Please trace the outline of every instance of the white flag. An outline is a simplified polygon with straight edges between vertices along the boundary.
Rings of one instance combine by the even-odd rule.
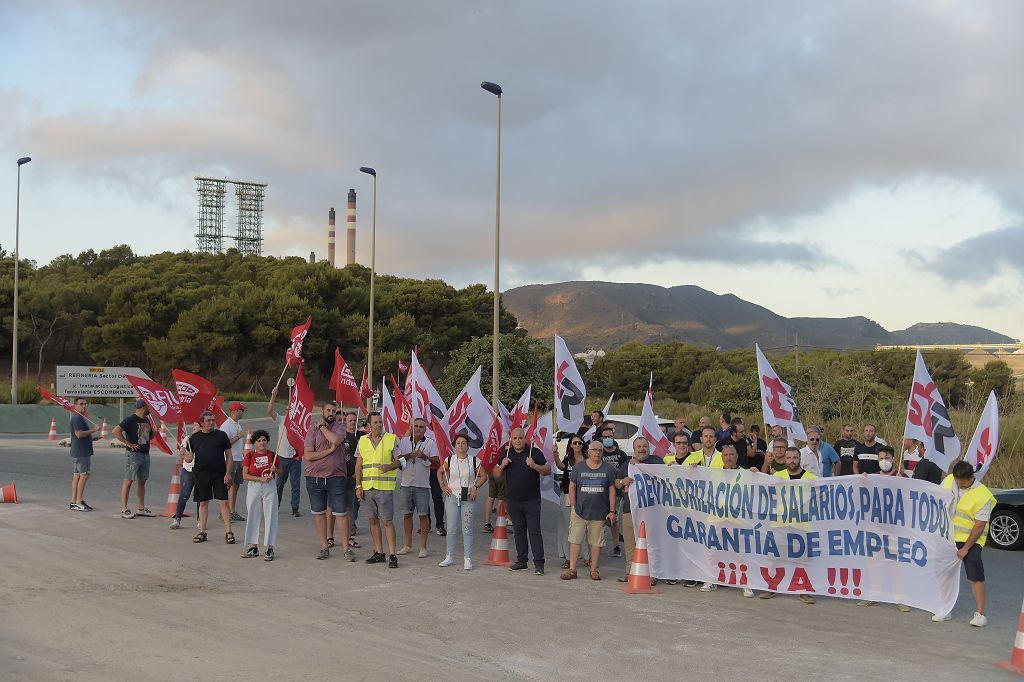
[[[573,433],[577,431],[583,422],[586,388],[574,360],[563,339],[555,335],[555,371],[554,384],[555,408],[558,430]]]
[[[653,373],[652,371],[648,391],[645,397],[640,421],[639,434],[648,440],[651,454],[657,457],[660,461],[672,451],[672,443],[659,426],[654,412],[652,391],[653,383]]]
[[[468,433],[470,455],[475,456],[483,463],[487,472],[492,468],[497,458],[501,432],[501,423],[488,401],[481,392],[480,383],[482,368],[478,368],[464,388],[453,402],[443,420],[444,432],[449,442],[454,442],[454,437],[461,431]]]
[[[996,456],[999,438],[999,419],[998,402],[995,392],[991,391],[981,416],[979,423],[964,457],[964,460],[976,468],[975,476],[979,481],[986,475]]]
[[[398,415],[391,395],[387,387],[386,381],[382,377],[381,396],[381,415],[384,432],[397,434],[398,422]]]
[[[510,427],[511,421],[510,420],[511,416],[507,407],[499,399],[498,404],[498,414],[504,430],[506,432],[510,430],[511,426]]]
[[[521,397],[512,410],[507,421],[508,425],[503,431],[502,441],[503,443],[509,439],[511,430],[517,427],[526,428],[529,422],[530,416],[532,385],[528,385]]]
[[[603,410],[603,413],[606,419],[607,418],[612,408],[612,404],[614,399],[614,391],[610,396]]]
[[[412,418],[424,418],[429,428],[435,420],[441,420],[448,410],[433,384],[429,375],[419,362],[415,349],[412,354],[409,372],[406,379],[406,391],[412,407]]]
[[[792,387],[781,380],[757,344],[755,344],[759,382],[762,406],[765,424],[771,426],[780,425],[787,429],[791,439],[795,437],[803,441],[807,441],[807,435],[801,422],[797,406],[792,396]]]
[[[554,463],[555,456],[552,429],[552,412],[548,412],[538,418],[534,415],[535,419],[530,425],[526,432],[527,443],[541,451],[546,461],[552,468],[552,473],[542,477],[540,481],[541,497],[555,503],[559,503],[561,492],[555,485],[553,473],[557,470]]]
[[[953,428],[946,406],[938,389],[927,370],[920,351],[918,351],[912,388],[908,402],[908,410],[905,428],[905,437],[922,441],[925,446],[925,456],[947,472],[951,465],[960,456],[961,443]]]

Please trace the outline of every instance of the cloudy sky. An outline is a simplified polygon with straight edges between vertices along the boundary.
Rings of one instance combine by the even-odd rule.
[[[492,280],[496,100],[477,85],[487,79],[503,85],[502,286],[584,279],[696,285],[739,296],[789,316],[866,316],[893,330],[921,321],[954,321],[985,326],[1024,339],[1024,40],[1024,2],[1008,1],[602,2],[597,0],[338,2],[78,2],[8,0],[0,4],[0,148],[9,162],[0,164],[0,245],[12,242],[16,157],[35,158],[23,171],[21,253],[43,264],[60,254],[128,242],[139,253],[195,248],[195,174],[268,182],[265,254],[325,256],[327,208],[338,208],[341,255],[347,188],[360,193],[358,260],[369,263],[370,179],[356,170],[363,164],[378,168],[378,268],[402,276],[440,276],[458,285]]]

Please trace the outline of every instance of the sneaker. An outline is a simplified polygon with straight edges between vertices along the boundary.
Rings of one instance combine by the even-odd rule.
[[[76,504],[72,503],[70,507],[71,510],[80,511],[90,511],[80,504]]]
[[[973,619],[968,624],[975,627],[985,627],[988,621],[986,616],[975,611]]]
[[[398,555],[405,555],[411,552],[412,551],[411,547],[406,546],[402,546],[396,553]]]
[[[760,599],[764,599],[765,600],[774,598],[776,595],[776,593],[768,591],[769,592],[762,592],[759,596]]]
[[[326,560],[330,555],[329,549],[325,547],[320,549],[317,556],[317,560]]]
[[[439,527],[436,532],[437,535],[443,537],[447,536],[447,532],[445,528],[441,527]]]
[[[390,555],[388,562],[388,568],[394,569],[398,567],[398,561],[396,555]]]
[[[69,505],[69,510],[77,510],[78,505],[76,503],[72,502],[70,502]]]
[[[484,526],[484,532],[487,533],[493,533],[494,528],[493,528],[492,524],[488,523],[487,522]]]
[[[172,529],[178,529],[182,526],[181,525],[180,519],[175,518],[170,524],[169,528]]]
[[[877,601],[867,600],[858,601],[857,606],[862,607],[869,607],[877,605],[878,603]]]
[[[386,559],[385,554],[378,552],[374,552],[370,557],[365,560],[365,562],[370,564],[379,563],[383,563]]]
[[[693,580],[684,580],[683,583],[684,587],[696,587],[698,583],[697,581]]]
[[[428,556],[428,552],[426,548],[421,548],[418,553],[418,558],[425,558]]]
[[[612,557],[615,558],[621,557],[621,548],[618,544],[613,548]]]
[[[935,614],[931,618],[932,622],[943,622],[950,621],[952,617],[950,612],[944,615]]]
[[[668,579],[670,580],[666,580],[666,585],[670,585],[673,586],[678,584],[678,580],[674,579]]]
[[[446,567],[450,566],[454,564],[454,558],[450,555],[446,555],[444,559],[437,565],[440,567]]]
[[[509,566],[508,571],[516,571],[525,570],[528,566],[526,562],[516,562]]]
[[[135,518],[136,514],[128,509],[123,509],[121,513],[121,517],[127,519],[131,519]],[[84,507],[83,510],[84,512]]]
[[[257,548],[253,546],[246,549],[245,551],[241,556],[244,558],[254,558],[258,556],[259,552]]]
[[[538,576],[542,576],[545,575],[545,570],[543,566],[537,566],[534,571],[534,575]]]
[[[344,558],[349,562],[355,562],[355,557],[354,553],[352,549],[346,549],[343,554]]]
[[[232,512],[230,516],[232,522],[239,522],[246,521],[244,520],[246,519],[236,512]]]
[[[743,597],[748,598],[752,598],[756,595],[755,594],[753,590],[749,588],[744,588],[743,591]]]
[[[156,517],[148,508],[143,507],[136,510],[136,515],[142,517]]]
[[[713,583],[704,582],[699,589],[701,593],[702,592],[706,593],[717,590],[718,586]]]
[[[465,559],[464,557],[464,565],[463,567],[465,571],[473,570],[473,565],[472,560],[470,557],[466,557]]]
[[[805,594],[799,596],[800,601],[805,604],[816,604],[815,600],[813,596]]]
[[[273,548],[267,548],[264,555],[264,561],[272,561],[275,557],[275,553]]]
[[[91,507],[84,499],[78,504],[86,511],[93,511],[93,507]]]
[[[296,509],[295,509],[293,510],[292,511],[292,516],[295,517],[301,517],[301,513]]]

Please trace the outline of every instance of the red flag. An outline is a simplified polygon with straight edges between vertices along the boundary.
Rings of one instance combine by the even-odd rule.
[[[355,382],[354,377],[348,365],[340,354],[340,349],[336,348],[335,353],[335,364],[329,385],[335,392],[335,400],[342,404],[359,405],[362,410],[362,401],[359,390]]]
[[[74,405],[71,401],[66,398],[56,396],[42,388],[37,386],[37,390],[43,398],[57,405],[70,412],[76,412]]]
[[[180,406],[181,410],[182,420],[187,423],[194,423],[199,421],[201,413],[208,410],[217,414],[218,407],[215,401],[217,396],[201,392],[193,395],[189,403],[182,402]]]
[[[359,391],[362,398],[365,399],[373,397],[373,389],[369,387],[367,369],[364,365],[364,369]]]
[[[304,441],[310,426],[314,401],[314,395],[305,378],[301,369],[297,372],[295,384],[292,391],[286,414],[285,425],[289,442],[298,453],[304,453]]]
[[[395,423],[395,431],[393,431],[399,438],[403,438],[408,432],[411,425],[412,419],[411,406],[404,396],[399,390],[395,378],[392,374],[390,378],[395,391],[395,412],[396,416]]]
[[[224,398],[216,398],[218,391],[214,384],[199,375],[178,369],[173,369],[172,374],[175,384],[175,389],[184,419],[189,423],[197,421],[200,413],[205,410],[213,411],[218,426],[224,423],[227,417],[222,408]],[[190,406],[193,401],[200,403],[194,411]]]
[[[490,472],[498,462],[501,448],[502,423],[497,414],[492,411],[493,417],[491,427],[484,445],[478,453],[478,457],[486,472]]]
[[[299,325],[294,328],[291,333],[291,345],[286,354],[287,365],[290,366],[303,362],[302,351],[304,342],[311,324],[311,316],[309,316],[305,323]]]
[[[151,429],[151,444],[155,446],[160,450],[166,454],[171,455],[173,454],[168,445],[161,435],[159,430],[151,414],[148,418]]]
[[[148,379],[126,375],[125,379],[129,381],[154,414],[163,422],[179,422],[182,418],[180,408],[177,397],[174,392],[155,382]]]

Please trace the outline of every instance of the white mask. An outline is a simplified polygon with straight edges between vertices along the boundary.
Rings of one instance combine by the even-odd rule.
[[[893,462],[890,460],[879,460],[879,466],[882,472],[887,472],[893,469]]]

